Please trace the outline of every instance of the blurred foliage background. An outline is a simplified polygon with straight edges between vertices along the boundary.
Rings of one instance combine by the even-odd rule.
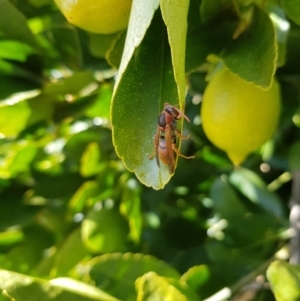
[[[282,116],[276,135],[259,150],[248,157],[242,167],[235,169],[225,154],[210,143],[202,132],[200,116],[201,96],[206,85],[204,69],[199,68],[187,76],[188,88],[185,111],[192,123],[184,125],[184,132],[190,133],[191,139],[182,145],[182,153],[197,156],[194,160],[179,159],[176,172],[164,189],[157,191],[142,185],[115,154],[111,136],[110,105],[117,67],[120,61],[126,32],[104,36],[87,33],[68,24],[51,0],[0,0],[0,269],[0,287],[7,299],[26,300],[21,297],[29,294],[24,283],[34,291],[32,300],[50,300],[50,292],[44,287],[58,284],[48,280],[60,277],[68,277],[94,287],[110,295],[94,298],[90,296],[78,297],[77,293],[65,292],[64,300],[135,300],[138,290],[147,287],[147,279],[151,279],[163,289],[165,279],[174,278],[177,282],[173,285],[189,300],[198,300],[207,298],[225,287],[230,287],[237,300],[275,300],[264,278],[264,271],[278,250],[285,246],[289,237],[289,204],[293,183],[293,172],[300,169],[300,113],[299,104],[300,66],[299,61],[300,27],[290,20],[290,31],[286,41],[282,46],[285,50],[285,61],[277,71],[277,77],[281,85],[282,101]],[[250,299],[240,299],[246,291],[252,294]],[[189,284],[189,289],[183,289],[182,280]],[[17,283],[21,289],[12,288],[12,283]],[[108,53],[113,41],[116,47]]]

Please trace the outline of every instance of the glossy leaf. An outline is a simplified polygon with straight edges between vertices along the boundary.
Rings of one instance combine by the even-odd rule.
[[[119,301],[119,300],[92,286],[69,278],[59,278],[48,281],[31,277],[13,272],[4,270],[0,270],[0,289],[9,300],[22,301],[22,300],[41,301],[39,300],[48,301],[57,301],[61,300],[68,301]]]
[[[123,254],[119,253],[108,254],[92,259],[88,264],[91,268],[90,275],[92,279],[96,284],[96,286],[101,287],[111,294],[123,300],[131,301],[136,300],[136,295],[134,287],[134,283],[137,278],[150,271],[157,273],[158,275],[176,279],[179,279],[180,275],[175,269],[166,263],[151,256],[140,254],[127,253]]]
[[[265,210],[269,213],[274,215],[278,217],[283,217],[284,211],[278,196],[275,195],[275,193],[269,191],[266,184],[260,179],[258,175],[251,171],[240,167],[233,172],[231,174],[229,178],[229,182],[233,185],[243,194],[249,199],[256,204]]]
[[[277,301],[295,301],[300,300],[300,289],[299,291],[300,283],[300,265],[292,265],[284,261],[275,260],[270,266],[267,271],[267,277],[271,285],[271,288],[275,296]]]
[[[170,8],[164,3],[163,16],[167,26],[170,41],[168,45],[167,32],[159,11],[156,14],[141,44],[137,47],[139,41],[131,32],[136,32],[134,21],[129,25],[125,48],[115,89],[111,111],[113,130],[113,140],[117,153],[129,170],[134,171],[141,182],[156,189],[163,188],[170,178],[168,168],[163,163],[160,170],[154,160],[149,160],[149,156],[153,153],[153,136],[156,132],[157,119],[165,101],[174,104],[182,103],[184,91],[183,86],[184,75],[183,70],[184,57],[180,56],[184,50],[184,41],[176,39],[176,34],[182,37],[186,29],[174,26],[178,18],[183,21],[183,17],[176,16],[179,8],[179,3]],[[133,5],[131,20],[135,20],[134,13],[139,15],[145,10],[145,6],[138,7],[140,1],[136,1]],[[150,22],[154,11],[150,9],[147,14]],[[164,14],[165,10],[175,10],[172,12],[168,11]],[[143,89],[143,97],[141,97],[141,89]]]
[[[281,2],[282,6],[289,18],[290,18],[296,23],[299,25],[300,23],[300,1],[298,0],[282,0]]]

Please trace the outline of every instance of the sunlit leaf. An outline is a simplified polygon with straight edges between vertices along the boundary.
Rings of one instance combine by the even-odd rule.
[[[133,22],[129,25],[125,48],[114,94],[111,112],[113,129],[113,139],[116,150],[126,166],[130,171],[134,171],[141,182],[156,189],[163,188],[170,178],[167,166],[158,169],[155,160],[149,160],[149,156],[153,151],[153,136],[156,130],[158,116],[163,107],[164,102],[175,104],[182,103],[183,99],[183,59],[180,55],[184,49],[184,41],[176,40],[176,32],[180,36],[184,35],[185,29],[174,25],[179,19],[185,27],[184,17],[180,17],[175,13],[179,10],[178,4],[168,8],[166,3],[163,11],[169,10],[163,17],[168,26],[166,30],[159,11],[157,11],[153,19],[153,8],[147,12],[148,20],[152,22],[146,33],[142,31],[144,38],[141,44],[137,43],[136,35],[132,36],[138,26]],[[147,8],[142,2],[136,1],[133,5],[132,15],[139,14]],[[168,44],[167,30],[171,40]],[[140,19],[132,17],[131,21]],[[141,97],[141,89],[143,89],[143,97]],[[141,31],[147,29],[142,27]],[[185,10],[180,13],[185,14]]]
[[[5,296],[11,300],[20,301],[30,298],[31,301],[38,301],[42,300],[45,301],[57,301],[61,300],[68,301],[90,301],[94,300],[101,301],[105,300],[108,301],[117,301],[119,300],[98,289],[85,283],[68,278],[61,278],[53,279],[50,281],[46,281],[41,279],[35,278],[9,271],[4,270],[0,270],[0,290],[2,290]]]
[[[270,265],[267,271],[267,277],[271,285],[271,288],[275,296],[277,301],[295,301],[300,300],[300,289],[299,291],[300,283],[300,265],[292,265],[286,262],[277,260]]]
[[[181,280],[182,281],[186,282],[188,285],[196,291],[205,283],[209,280],[210,276],[210,272],[208,267],[205,265],[198,265],[200,266],[195,266],[191,268],[186,272],[182,275]]]
[[[194,301],[200,300],[196,294],[186,286],[181,284],[180,282],[173,279],[168,279],[164,277],[159,276],[153,272],[149,272],[138,278],[136,282],[137,300],[140,301],[146,301],[153,298],[159,298],[160,300],[164,300],[170,298],[171,300]]]
[[[89,144],[83,154],[81,159],[80,172],[82,176],[87,177],[91,176],[99,172],[100,167],[99,162],[101,157],[101,153],[99,147],[99,145],[95,142]]]

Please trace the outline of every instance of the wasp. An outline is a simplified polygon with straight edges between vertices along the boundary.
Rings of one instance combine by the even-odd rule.
[[[182,140],[188,139],[189,136],[183,137],[177,128],[177,120],[183,118],[190,122],[189,118],[181,111],[177,107],[173,106],[168,103],[165,103],[163,112],[159,115],[158,120],[157,132],[154,137],[154,146],[155,152],[148,158],[152,159],[155,154],[158,167],[160,167],[160,161],[161,161],[168,166],[170,174],[173,174],[175,169],[175,163],[176,155],[184,158],[189,159],[195,158],[195,156],[183,156],[180,152],[176,147],[176,135]],[[163,131],[164,135],[161,134]]]

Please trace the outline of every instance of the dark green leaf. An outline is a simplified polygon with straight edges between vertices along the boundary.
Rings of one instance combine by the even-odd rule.
[[[108,254],[92,259],[88,264],[91,268],[90,275],[97,287],[101,287],[113,295],[123,300],[131,301],[136,300],[136,294],[134,288],[134,283],[137,278],[148,272],[152,271],[158,274],[158,275],[176,279],[179,279],[180,275],[175,269],[166,263],[151,256],[140,254],[125,253],[125,254],[116,253],[114,254]]]
[[[17,40],[26,43],[34,48],[38,47],[34,36],[29,29],[27,25],[27,21],[20,11],[18,11],[14,5],[10,1],[6,0],[0,0],[0,29],[1,37],[6,39],[13,40]]]
[[[294,171],[296,170],[300,170],[300,155],[299,157],[300,151],[300,142],[296,142],[290,146],[288,160],[289,160],[289,164],[290,168]]]
[[[213,202],[213,207],[216,212],[220,214],[222,218],[226,219],[231,222],[241,218],[248,212],[234,191],[229,184],[227,179],[224,175],[220,178],[217,178],[214,182],[211,187],[210,196]]]
[[[243,194],[253,202],[265,210],[269,213],[274,215],[278,217],[284,217],[284,211],[278,196],[268,190],[267,186],[258,175],[251,171],[240,167],[236,168],[234,172],[232,172],[229,178],[229,182],[233,185]]]
[[[224,52],[219,55],[231,72],[237,75],[246,81],[252,83],[265,89],[269,88],[272,82],[274,73],[275,73],[277,53],[275,34],[274,27],[270,18],[264,10],[255,5],[253,7],[253,13],[251,22],[247,28],[234,40],[225,48]]]
[[[295,22],[298,24],[300,24],[300,1],[298,0],[281,0],[282,6],[289,18],[290,18]]]

